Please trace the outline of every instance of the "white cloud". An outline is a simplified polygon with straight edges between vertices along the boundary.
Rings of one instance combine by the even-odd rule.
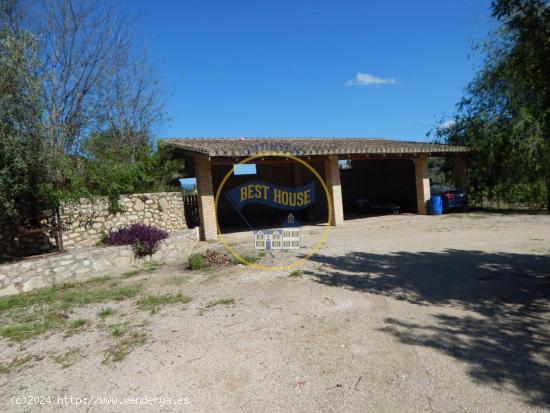
[[[348,86],[366,86],[374,84],[394,84],[398,82],[392,78],[383,78],[374,76],[367,73],[358,72],[356,75],[354,80],[348,80],[347,83]]]

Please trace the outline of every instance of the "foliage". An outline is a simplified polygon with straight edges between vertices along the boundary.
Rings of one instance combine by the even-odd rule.
[[[9,217],[38,215],[45,206],[55,206],[84,197],[92,200],[98,196],[108,196],[112,213],[122,212],[118,199],[121,194],[171,190],[179,187],[177,179],[181,176],[182,162],[173,159],[161,148],[153,148],[152,136],[155,129],[164,119],[163,100],[158,81],[146,55],[132,45],[130,38],[131,18],[108,0],[89,2],[73,0],[51,0],[45,3],[31,2],[38,12],[30,14],[20,0],[0,0],[0,210]]]
[[[168,237],[168,233],[166,231],[154,227],[141,224],[132,224],[132,225],[110,232],[105,241],[105,245],[115,246],[116,245],[131,245],[134,252],[137,257],[142,257],[153,254],[156,250],[160,242]]]
[[[243,255],[239,261],[239,263],[240,263],[244,265],[250,265],[259,261],[261,257],[258,255],[253,254],[249,254],[247,255]]]
[[[195,253],[191,254],[188,258],[188,268],[192,270],[197,270],[214,266],[218,266],[227,264],[232,261],[228,257],[224,253],[217,250],[212,249],[208,249],[201,253]]]
[[[33,208],[41,197],[41,185],[47,172],[41,136],[42,129],[41,120],[41,85],[36,73],[39,63],[37,59],[37,43],[35,38],[29,31],[11,32],[3,23],[0,27],[0,211],[9,217],[24,215],[37,215]]]
[[[168,293],[160,295],[149,295],[138,300],[137,304],[139,308],[147,310],[152,314],[156,313],[162,305],[178,303],[186,304],[192,301],[190,297],[183,295],[180,291],[176,294]]]
[[[96,277],[85,282],[75,283],[67,283],[52,287],[44,288],[5,297],[0,297],[0,317],[3,326],[0,330],[0,335],[9,340],[22,341],[50,331],[56,331],[80,327],[85,324],[79,319],[73,324],[68,322],[68,315],[73,307],[96,303],[102,303],[113,300],[118,301],[135,297],[140,290],[139,286],[118,287],[114,288],[105,284],[111,279],[107,277]]]
[[[476,197],[497,192],[513,193],[532,202],[539,200],[541,196],[546,196],[546,206],[550,212],[550,70],[550,9],[545,2],[538,0],[495,0],[492,4],[492,15],[500,24],[499,28],[482,47],[485,56],[483,66],[466,90],[466,95],[458,105],[458,112],[452,125],[435,131],[438,139],[448,143],[469,145],[472,149],[470,160],[470,191]],[[545,194],[540,193],[543,186]]]
[[[230,261],[224,253],[217,250],[211,249],[207,249],[202,255],[202,259],[205,266],[209,267],[210,266],[214,266],[223,265],[229,263]]]
[[[191,270],[199,270],[205,267],[204,262],[203,264],[202,254],[198,253],[192,253],[188,258],[188,268]]]

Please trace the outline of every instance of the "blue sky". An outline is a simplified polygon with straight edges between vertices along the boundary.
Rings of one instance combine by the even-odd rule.
[[[426,140],[426,134],[443,118],[450,118],[467,82],[471,79],[477,66],[476,58],[470,56],[472,43],[484,38],[491,27],[489,1],[476,0],[402,1],[209,1],[171,1],[127,0],[127,8],[139,18],[135,31],[136,44],[147,48],[162,80],[162,85],[167,94],[168,123],[157,132],[158,137],[227,136],[327,136],[378,137],[409,140]]]

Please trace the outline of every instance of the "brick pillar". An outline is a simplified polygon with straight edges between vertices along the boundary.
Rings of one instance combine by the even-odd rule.
[[[458,155],[453,158],[453,178],[456,186],[461,189],[467,189],[467,172],[466,168],[467,164],[466,159],[464,155]]]
[[[217,240],[216,213],[214,199],[214,192],[212,178],[212,167],[210,162],[208,159],[201,157],[195,157],[194,160],[195,170],[195,174],[197,182],[198,204],[200,219],[200,240],[207,241]]]
[[[332,218],[332,226],[340,226],[344,224],[343,209],[342,194],[340,178],[340,172],[338,158],[336,155],[329,155],[328,158],[324,162],[325,181],[332,198],[333,205]]]
[[[431,196],[430,191],[430,185],[428,173],[428,159],[427,155],[421,155],[414,159],[415,169],[416,195],[417,199],[417,213],[423,215],[427,214],[427,203]]]

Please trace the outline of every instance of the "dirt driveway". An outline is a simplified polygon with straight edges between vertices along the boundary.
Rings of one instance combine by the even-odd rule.
[[[139,411],[362,412],[371,411],[504,412],[549,411],[550,403],[550,215],[506,215],[471,213],[435,217],[408,215],[353,220],[330,232],[327,244],[297,272],[260,270],[234,264],[206,271],[191,271],[175,266],[146,265],[119,279],[102,278],[83,285],[66,286],[64,290],[36,293],[31,299],[0,304],[1,325],[0,352],[0,411]],[[52,396],[41,407],[12,404],[12,396],[31,396]],[[47,313],[49,322],[20,328],[28,317],[43,317]],[[322,228],[310,227],[304,230],[305,243],[314,241]],[[227,238],[235,244],[247,243],[250,234],[233,234]],[[77,407],[69,397],[79,397],[86,406]],[[268,264],[274,259],[266,255],[261,262]],[[124,397],[141,399],[133,403]]]

